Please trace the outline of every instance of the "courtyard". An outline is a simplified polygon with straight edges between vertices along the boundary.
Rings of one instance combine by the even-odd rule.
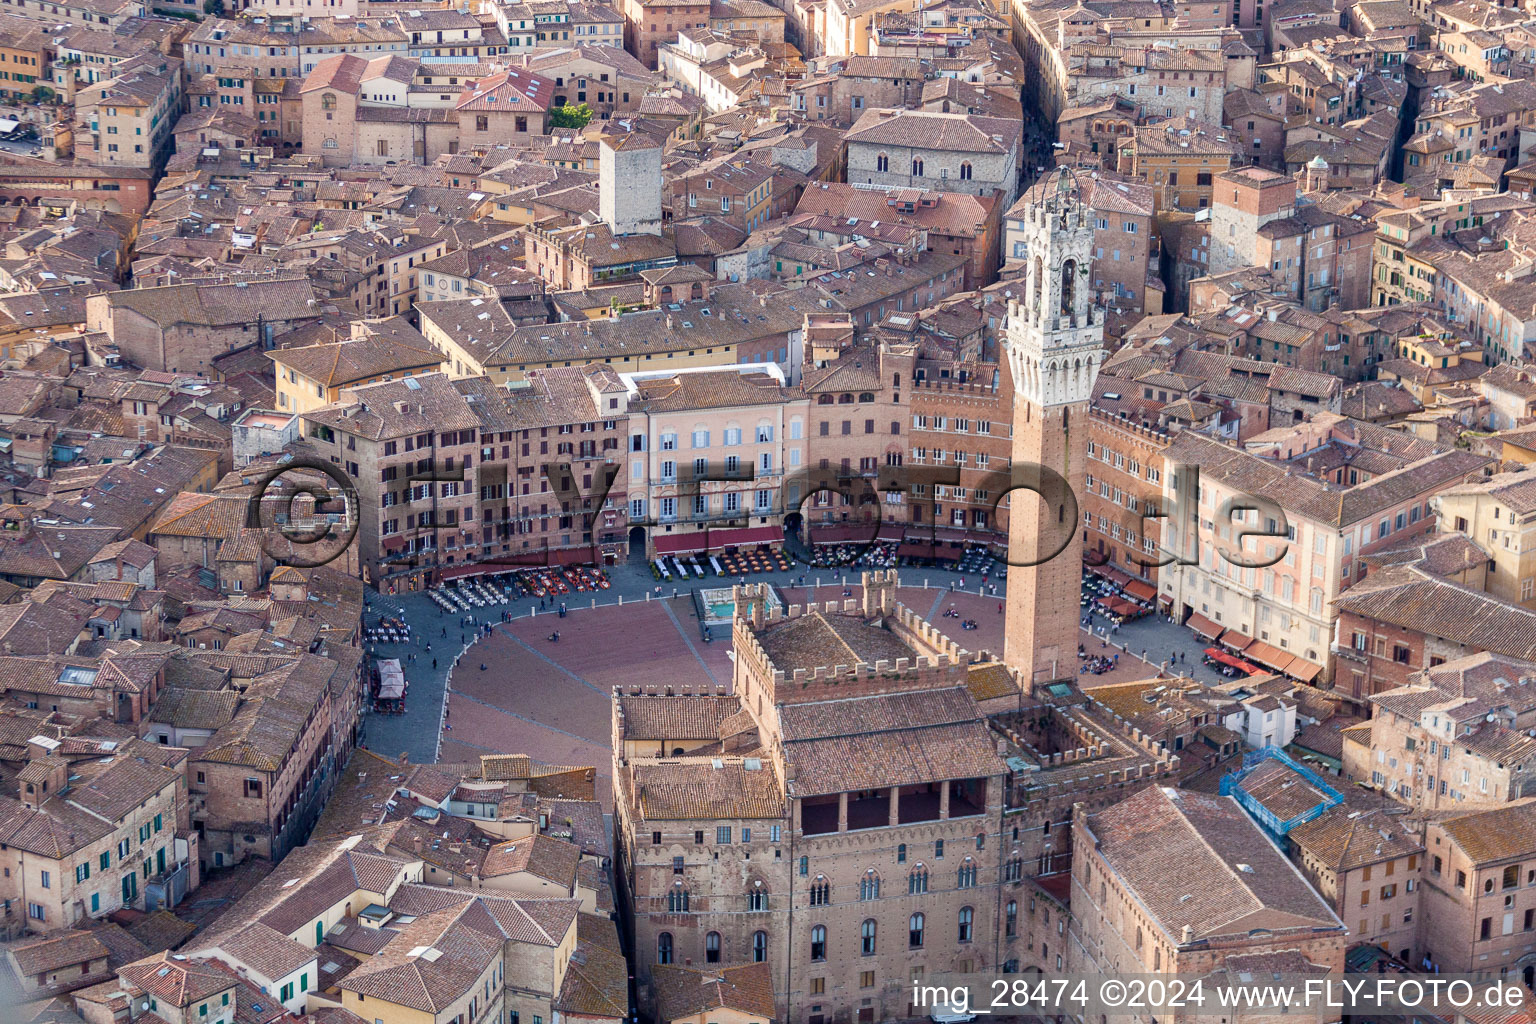
[[[377,644],[377,657],[400,657],[410,686],[404,714],[368,714],[365,745],[389,757],[405,754],[414,762],[472,762],[486,753],[521,753],[547,764],[595,766],[601,801],[611,807],[611,695],[615,686],[671,687],[673,692],[729,692],[732,676],[729,630],[715,627],[707,640],[691,590],[728,587],[731,581],[716,577],[660,587],[643,566],[622,565],[611,570],[612,587],[597,594],[568,595],[563,618],[556,603],[524,597],[475,613],[476,622],[442,610],[422,593],[386,596],[369,593],[369,623],[383,615],[404,618],[414,629],[411,644]],[[970,650],[1003,653],[1005,581],[990,579],[983,595],[979,578],[940,569],[903,568],[898,598]],[[1179,670],[1209,683],[1222,679],[1199,663],[1200,642],[1189,631],[1150,615],[1103,638],[1084,630],[1082,640],[1086,654],[1120,657],[1108,672],[1079,676],[1085,688],[1152,677],[1168,657],[1184,652]],[[748,582],[771,581],[789,604],[862,599],[858,569],[841,573],[797,567],[797,572],[756,574]],[[975,630],[961,629],[964,621],[974,621]]]

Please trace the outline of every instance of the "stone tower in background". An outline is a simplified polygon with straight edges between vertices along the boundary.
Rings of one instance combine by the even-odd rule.
[[[1034,188],[1025,221],[1027,270],[1023,297],[1010,302],[1004,346],[1015,386],[1013,421],[1013,490],[1010,495],[1005,659],[1028,687],[1077,676],[1083,537],[1081,502],[1084,489],[1089,407],[1095,379],[1103,359],[1103,310],[1092,304],[1090,275],[1095,224],[1084,194],[1071,170],[1064,168]],[[1072,490],[1069,496],[1056,481],[1059,477]],[[1018,488],[1038,488],[1041,497]]]
[[[599,141],[599,215],[614,235],[660,234],[662,223],[662,148],[655,140],[638,131],[624,134],[604,134]]]

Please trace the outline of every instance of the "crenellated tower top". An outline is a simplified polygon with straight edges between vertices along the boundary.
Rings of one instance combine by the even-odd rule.
[[[1035,200],[1027,206],[1024,219],[1026,272],[1024,297],[1010,301],[1004,349],[1011,363],[1017,394],[1025,401],[1043,409],[1089,401],[1103,356],[1104,311],[1092,302],[1091,277],[1096,223],[1074,172],[1064,166],[1028,193]]]

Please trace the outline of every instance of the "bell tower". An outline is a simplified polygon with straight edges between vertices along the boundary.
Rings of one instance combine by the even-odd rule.
[[[1082,517],[1089,408],[1095,379],[1103,359],[1104,312],[1091,302],[1091,265],[1095,227],[1088,203],[1073,172],[1064,167],[1032,190],[1034,200],[1025,211],[1026,272],[1024,296],[1010,301],[1004,343],[1015,387],[1013,418],[1013,490],[1010,496],[1005,660],[1029,689],[1056,679],[1076,679],[1083,543]],[[1017,487],[1037,486],[1039,497]],[[1072,490],[1067,496],[1058,480]]]

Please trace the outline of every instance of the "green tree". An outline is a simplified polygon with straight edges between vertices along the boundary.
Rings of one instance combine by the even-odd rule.
[[[568,103],[563,106],[551,110],[549,114],[549,128],[568,128],[579,129],[585,127],[593,117],[593,112],[587,103],[583,102],[578,105],[573,106]]]

